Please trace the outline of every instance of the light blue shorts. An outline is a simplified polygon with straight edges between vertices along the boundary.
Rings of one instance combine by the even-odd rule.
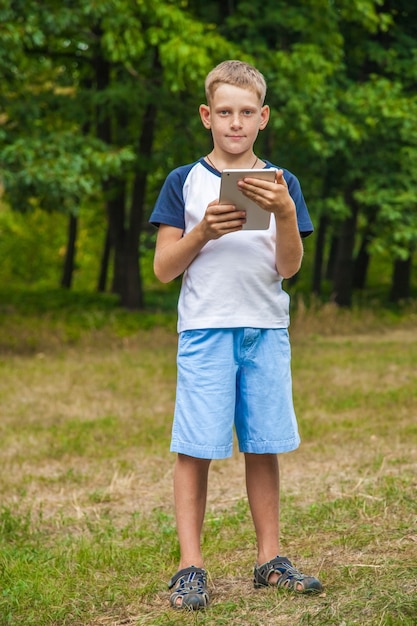
[[[219,459],[231,456],[233,449],[233,426],[235,429],[240,451],[259,454],[288,452],[297,448],[300,442],[292,395],[290,342],[287,329],[233,328],[183,331],[179,337],[177,364],[177,392],[171,442],[171,451],[199,458],[210,459]]]

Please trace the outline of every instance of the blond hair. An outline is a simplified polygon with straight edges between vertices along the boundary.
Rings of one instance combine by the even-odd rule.
[[[208,104],[209,104],[217,88],[222,84],[227,84],[250,90],[256,93],[259,98],[262,106],[264,102],[266,93],[266,82],[264,77],[256,68],[249,64],[238,60],[226,60],[218,65],[210,71],[205,80],[205,91]]]

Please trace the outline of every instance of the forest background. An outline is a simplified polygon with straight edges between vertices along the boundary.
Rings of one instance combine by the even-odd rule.
[[[417,464],[417,361],[415,248],[417,233],[417,4],[406,0],[175,0],[0,0],[0,552],[0,626],[170,626],[192,624],[247,626],[415,626],[417,610],[416,468]],[[282,459],[282,547],[298,567],[322,579],[326,591],[315,598],[252,589],[254,539],[240,454],[212,466],[204,540],[212,597],[211,609],[194,615],[170,610],[167,583],[179,560],[172,506],[172,461],[169,444],[176,380],[176,300],[179,282],[160,286],[151,272],[155,233],[147,219],[168,171],[208,153],[212,144],[198,117],[205,75],[216,63],[230,57],[252,62],[266,75],[272,118],[255,145],[257,154],[293,171],[299,177],[316,230],[305,242],[304,265],[295,279],[284,284],[292,297],[291,339],[296,409],[303,445]]]
[[[195,160],[210,150],[211,141],[199,122],[198,105],[204,101],[204,77],[212,67],[225,58],[239,58],[253,63],[266,75],[272,118],[267,129],[258,137],[257,154],[293,171],[299,177],[317,232],[306,244],[307,271],[295,289],[349,307],[356,302],[401,303],[415,296],[413,257],[417,235],[417,6],[405,0],[250,0],[209,1],[93,0],[0,1],[0,166],[3,194],[0,212],[0,286],[57,288],[113,293],[122,306],[132,310],[145,307],[151,271],[150,259],[155,235],[147,220],[166,173],[178,165]]]

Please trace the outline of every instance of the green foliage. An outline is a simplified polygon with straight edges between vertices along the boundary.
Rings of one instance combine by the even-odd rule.
[[[345,200],[347,192],[353,190],[365,217],[373,221],[374,249],[390,249],[394,257],[408,257],[415,247],[414,207],[417,203],[415,158],[417,142],[416,93],[409,88],[415,72],[411,59],[416,56],[415,33],[415,9],[403,2],[399,9],[382,2],[357,0],[336,3],[299,1],[290,5],[286,2],[237,2],[236,8],[226,20],[223,30],[229,38],[244,41],[246,50],[252,54],[269,80],[269,100],[274,109],[267,144],[273,161],[276,154],[300,176],[315,217],[326,214],[337,229],[339,221],[349,215],[352,207]],[[399,213],[409,215],[406,220],[399,219]],[[392,238],[393,229],[400,231]],[[268,57],[263,53],[268,47]]]
[[[126,190],[120,218],[127,232],[136,210],[141,212],[142,229],[167,171],[179,164],[193,161],[210,148],[210,138],[202,129],[196,110],[204,97],[203,80],[210,67],[225,58],[240,58],[255,63],[267,78],[272,116],[269,126],[259,137],[257,151],[263,156],[294,171],[300,179],[314,222],[327,218],[327,238],[339,236],[345,221],[359,209],[354,249],[358,250],[361,238],[367,236],[367,252],[389,253],[393,260],[410,258],[415,249],[417,189],[417,103],[415,85],[417,58],[416,7],[406,0],[394,3],[377,0],[304,1],[242,0],[224,4],[194,0],[154,2],[150,0],[62,1],[17,1],[0,5],[0,70],[2,77],[0,128],[0,170],[7,200],[14,210],[29,212],[38,208],[84,216],[92,202],[105,204],[116,196],[121,186]],[[154,106],[155,118],[151,152],[143,153],[143,131],[147,129],[149,108]],[[141,176],[143,206],[137,207],[132,192],[136,176]],[[106,230],[106,212],[102,211],[100,234]]]
[[[37,203],[49,210],[65,210],[75,212],[82,201],[98,193],[101,183],[112,176],[123,176],[125,171],[130,171],[135,154],[132,148],[146,100],[140,90],[143,86],[156,96],[152,81],[149,52],[158,48],[165,93],[193,89],[196,84],[201,83],[211,63],[211,54],[227,55],[233,49],[215,30],[196,21],[174,3],[132,2],[125,0],[115,0],[103,3],[80,2],[62,7],[53,1],[26,5],[24,21],[19,3],[0,14],[3,26],[0,30],[5,49],[2,60],[7,81],[2,97],[5,114],[1,130],[5,147],[1,152],[0,162],[7,198],[15,209],[24,210]],[[112,146],[95,139],[95,127],[104,121],[93,117],[94,111],[100,105],[102,116],[121,109],[126,114],[127,134],[120,136],[122,128],[114,130],[120,138],[118,145]],[[111,65],[112,79],[104,91],[95,89],[94,63],[99,55]]]
[[[93,139],[86,141],[84,137],[67,132],[55,133],[31,139],[17,139],[14,143],[3,150],[3,181],[7,191],[7,197],[11,204],[23,211],[39,206],[45,210],[77,214],[83,198],[97,196],[101,191],[101,182],[116,174],[134,159],[134,154],[128,147],[110,152],[103,144]]]

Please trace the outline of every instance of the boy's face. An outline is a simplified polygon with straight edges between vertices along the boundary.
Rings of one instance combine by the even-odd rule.
[[[200,105],[200,115],[204,126],[212,131],[214,147],[229,154],[238,155],[252,150],[259,131],[267,125],[269,118],[269,107],[261,104],[258,95],[253,91],[227,84],[222,84],[216,89],[209,105]]]

